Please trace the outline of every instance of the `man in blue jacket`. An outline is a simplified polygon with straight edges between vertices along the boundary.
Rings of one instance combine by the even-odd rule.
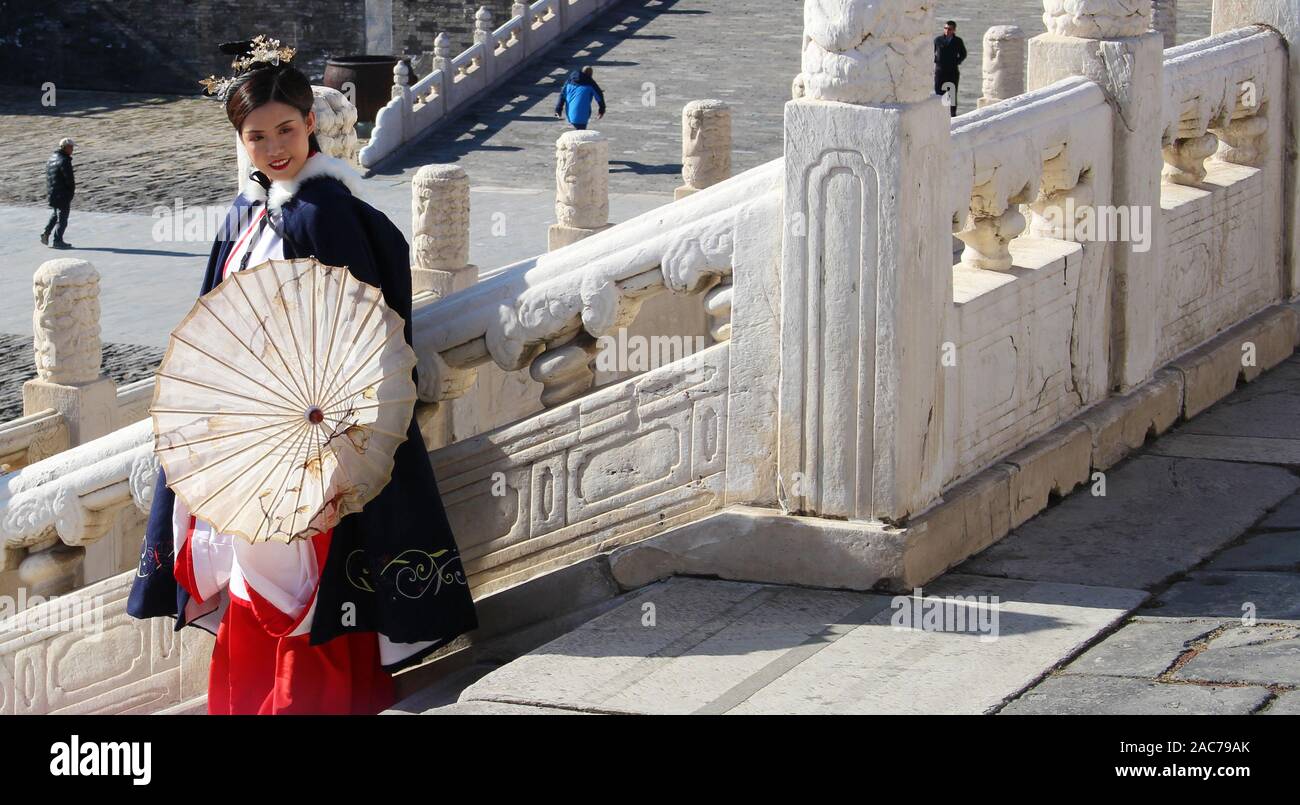
[[[606,106],[602,90],[592,77],[592,68],[588,66],[579,71],[573,70],[562,88],[555,109],[555,116],[559,118],[562,112],[566,112],[569,123],[577,130],[586,129],[591,113],[591,102],[594,97],[598,105],[598,120],[605,114]]]

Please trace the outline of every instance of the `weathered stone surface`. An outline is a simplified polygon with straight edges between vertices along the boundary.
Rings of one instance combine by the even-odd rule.
[[[1001,714],[1018,715],[1058,714],[1213,715],[1249,714],[1262,705],[1269,697],[1268,689],[1260,687],[1220,687],[1167,683],[1118,677],[1077,675],[1073,676],[1058,676],[1047,680],[1001,710]]]
[[[1189,579],[1176,583],[1140,613],[1144,617],[1176,618],[1242,618],[1252,614],[1257,621],[1300,621],[1300,574],[1264,572],[1203,571],[1189,574]]]
[[[1168,430],[1177,420],[1182,408],[1182,374],[1176,371],[1160,370],[1152,380],[1129,394],[1110,398],[1084,414],[1080,419],[1092,433],[1092,467],[1099,470],[1108,469],[1130,452],[1142,446],[1149,435],[1159,435]]]
[[[1300,358],[1291,358],[1204,414],[1181,425],[1177,430],[1178,434],[1189,433],[1212,435],[1300,440],[1300,417],[1295,416],[1295,412],[1300,410]],[[1240,349],[1236,353],[1239,364]]]
[[[845,630],[888,607],[889,597],[731,582],[676,578],[646,588],[633,600],[487,675],[463,692],[459,701],[500,701],[608,712],[690,713],[707,706],[733,688],[805,644],[823,645],[829,623]]]
[[[1216,402],[1230,394],[1235,387],[1241,368],[1241,349],[1239,343],[1217,339],[1211,343],[1196,349],[1172,362],[1171,366],[1184,374],[1184,390],[1183,415],[1189,419],[1204,411]]]
[[[1087,651],[1064,668],[1062,673],[1155,678],[1166,671],[1196,641],[1214,631],[1221,623],[1215,620],[1187,620],[1183,621],[1131,621]]]
[[[1253,524],[1267,509],[1295,491],[1300,481],[1284,469],[1232,463],[1140,456],[1107,475],[1105,497],[1077,493],[962,566],[963,572],[997,576],[1145,588],[1191,567]],[[1189,616],[1207,616],[1211,613],[1189,612]]]
[[[1064,424],[1008,457],[1005,463],[1014,467],[1010,480],[1010,528],[1016,528],[1045,508],[1052,493],[1063,496],[1088,479],[1091,456],[1091,431],[1079,421]]]
[[[1247,329],[1244,340],[1253,346],[1254,360],[1242,364],[1242,376],[1248,381],[1252,381],[1264,371],[1272,368],[1291,356],[1295,348],[1294,337],[1297,326],[1297,312],[1288,306],[1275,306],[1242,324]]]
[[[1006,464],[998,464],[946,492],[941,503],[909,522],[904,539],[903,577],[889,585],[891,589],[908,590],[915,585],[925,583],[959,562],[1003,538],[1010,531],[1010,480],[1016,468]]]
[[[1224,632],[1211,640],[1207,648],[1196,655],[1174,674],[1175,678],[1215,682],[1249,682],[1264,684],[1300,685],[1300,625],[1257,624],[1253,626],[1239,626]]]
[[[1120,618],[1146,595],[1139,591],[1100,587],[990,579],[951,574],[924,589],[925,596],[995,596],[999,599],[997,638],[991,641],[970,633],[896,629],[891,626],[894,610],[886,611],[832,643],[757,692],[729,712],[741,714],[758,713],[988,713]]]
[[[1300,531],[1258,534],[1249,537],[1246,542],[1228,549],[1216,556],[1204,569],[1211,571],[1227,570],[1296,572],[1300,570]]]
[[[743,507],[736,507],[631,545],[616,549],[608,558],[613,577],[625,589],[632,589],[675,575],[708,575],[731,580],[863,590],[870,590],[884,578],[896,577],[905,531],[872,523],[834,521],[815,518],[783,516],[777,511]]]
[[[970,577],[950,576],[922,592],[926,599],[963,597],[969,613],[976,604],[968,596],[983,596],[998,618],[980,632],[972,621],[963,632],[894,628],[895,614],[917,602],[912,598],[678,578],[649,587],[633,600],[492,673],[465,690],[459,702],[488,701],[610,712],[683,713],[745,713],[986,712],[1011,696],[1140,603],[1145,594],[1139,591]]]
[[[1293,351],[1292,335],[1295,331],[1295,312],[1288,307],[1278,306],[1263,312],[1218,336],[1206,344],[1172,362],[1171,366],[1184,374],[1184,416],[1191,419],[1233,391],[1239,376],[1252,381],[1264,370],[1282,363]],[[1253,394],[1233,399],[1233,404],[1243,404],[1253,399]],[[1196,426],[1196,432],[1208,432]]]

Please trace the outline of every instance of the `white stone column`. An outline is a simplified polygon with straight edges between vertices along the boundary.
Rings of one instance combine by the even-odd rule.
[[[26,416],[50,408],[58,410],[67,423],[70,447],[83,444],[113,431],[116,403],[116,387],[112,380],[103,376],[99,318],[99,274],[90,262],[74,258],[62,258],[44,262],[34,275],[35,310],[33,315],[36,377],[23,384],[23,409]]]
[[[1150,29],[1150,0],[1043,0],[1047,32],[1029,41],[1028,89],[1032,91],[1069,76],[1083,75],[1097,82],[1106,92],[1116,111],[1112,125],[1113,159],[1112,205],[1151,209],[1153,244],[1146,252],[1134,251],[1132,242],[1115,243],[1112,251],[1116,308],[1112,311],[1111,384],[1123,392],[1143,383],[1156,367],[1157,318],[1150,313],[1157,307],[1164,223],[1160,212],[1161,154],[1161,121],[1163,101],[1163,39]]]
[[[548,230],[548,250],[553,251],[608,228],[608,182],[609,142],[598,132],[593,130],[567,131],[556,140],[556,222]]]
[[[825,0],[805,4],[802,72],[794,83],[799,99],[786,103],[778,459],[778,497],[787,510],[838,518],[900,521],[937,498],[942,422],[940,336],[951,301],[950,224],[943,207],[951,145],[948,110],[932,90],[933,13],[923,0]]]
[[[1300,151],[1300,0],[1213,0],[1211,32],[1218,33],[1253,24],[1266,24],[1276,29],[1286,39],[1288,64],[1285,112],[1286,122],[1284,154],[1284,207],[1282,213],[1285,265],[1284,293],[1289,297],[1300,295],[1300,162],[1296,156]]]
[[[721,100],[705,99],[688,102],[682,110],[682,167],[683,185],[675,189],[675,199],[680,199],[729,178],[731,174],[731,108]]]
[[[60,413],[67,425],[69,447],[81,445],[105,435],[114,429],[117,405],[116,386],[112,380],[102,375],[102,350],[99,320],[99,274],[89,261],[63,257],[43,263],[34,275],[34,347],[37,377],[23,384],[23,411],[26,416],[52,407]],[[66,592],[81,584],[86,572],[92,572],[95,580],[117,570],[114,560],[118,535],[114,534],[90,547],[93,568],[86,567],[87,549],[65,546],[55,537],[28,549],[18,568],[18,580],[30,593],[44,595]]]
[[[1025,93],[1026,42],[1024,32],[1017,25],[991,26],[985,31],[982,43],[982,93],[976,104],[978,108]]]
[[[470,184],[467,174],[460,166],[451,164],[434,164],[421,167],[412,181],[412,288],[414,294],[431,292],[440,298],[473,286],[478,281],[478,268],[469,263]]]

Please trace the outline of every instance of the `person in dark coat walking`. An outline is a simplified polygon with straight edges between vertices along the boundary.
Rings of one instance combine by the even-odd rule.
[[[71,156],[75,147],[72,138],[62,138],[57,149],[46,162],[46,174],[48,203],[52,210],[49,220],[40,238],[41,244],[50,245],[54,248],[72,248],[63,238],[67,226],[71,202],[75,192],[75,181]],[[52,231],[54,235],[53,244],[49,239]]]
[[[586,129],[591,113],[591,100],[596,100],[598,107],[598,119],[603,118],[606,108],[603,92],[592,76],[592,68],[588,66],[579,71],[573,70],[561,90],[555,109],[555,116],[560,117],[563,112],[567,112],[567,119],[576,130]]]
[[[950,116],[955,116],[957,105],[957,89],[959,81],[959,65],[967,58],[967,52],[962,39],[955,34],[957,24],[952,20],[947,20],[944,25],[944,33],[934,38],[934,60],[935,68],[934,79],[935,95],[945,95],[950,107]]]

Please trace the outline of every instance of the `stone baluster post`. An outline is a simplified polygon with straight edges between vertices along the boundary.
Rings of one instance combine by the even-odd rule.
[[[838,518],[901,521],[938,498],[944,421],[940,348],[943,324],[951,304],[950,221],[943,198],[951,140],[948,110],[933,92],[933,13],[921,0],[826,0],[804,5],[803,71],[793,83],[797,97],[785,105],[785,174],[778,401],[778,498],[786,510]]]
[[[731,108],[720,100],[691,100],[682,110],[682,167],[683,185],[675,189],[675,199],[680,199],[729,178],[731,174]]]
[[[576,242],[609,227],[608,216],[608,181],[609,143],[599,132],[591,130],[565,132],[556,141],[556,223],[548,230],[548,250],[553,251]]]
[[[1276,136],[1284,138],[1283,152],[1292,156],[1284,159],[1282,167],[1284,188],[1282,219],[1285,259],[1284,294],[1290,298],[1300,293],[1300,161],[1293,156],[1300,152],[1300,0],[1213,0],[1211,33],[1218,33],[1253,24],[1265,24],[1274,28],[1285,38],[1287,45],[1287,75],[1285,95],[1281,101],[1285,110],[1285,125]],[[1230,149],[1238,135],[1234,132],[1228,135]]]
[[[34,275],[35,309],[33,319],[37,377],[23,384],[23,411],[26,416],[52,407],[59,412],[67,425],[69,446],[81,445],[112,432],[116,417],[116,384],[102,374],[102,350],[99,320],[99,274],[89,261],[63,257],[43,263]],[[18,578],[31,594],[49,595],[74,589],[83,579],[86,549],[65,546],[54,536],[28,550],[18,567]],[[96,579],[117,569],[113,564],[115,538],[92,545]]]
[[[435,37],[434,44],[434,48],[433,69],[440,70],[446,73],[450,66],[450,61],[452,57],[451,48],[451,37],[445,32],[441,32]]]
[[[71,257],[45,261],[34,275],[35,310],[33,315],[36,377],[23,384],[23,411],[28,415],[50,408],[57,409],[67,422],[70,446],[81,445],[113,431],[116,410],[116,385],[102,374],[102,350],[100,338],[99,274],[90,262]]]
[[[1025,91],[1025,64],[1026,42],[1024,32],[1017,25],[991,26],[983,35],[982,70],[982,93],[976,104],[978,108],[1021,94]]]
[[[516,2],[512,4],[512,17],[520,17],[522,20],[517,35],[525,57],[530,54],[530,35],[532,28],[532,16],[530,7],[528,3],[520,2]]]
[[[456,164],[434,164],[421,167],[412,181],[412,287],[414,295],[429,291],[440,298],[473,286],[478,281],[478,268],[469,263],[470,186],[466,172]]]
[[[399,58],[393,69],[393,84],[391,90],[391,98],[402,98],[401,106],[403,131],[403,141],[411,135],[414,94],[411,89],[412,79],[412,71],[408,61]]]
[[[1152,211],[1153,247],[1138,253],[1129,242],[1114,243],[1112,268],[1116,307],[1112,314],[1111,385],[1124,392],[1143,383],[1155,368],[1158,319],[1150,313],[1157,306],[1163,237],[1163,220],[1160,214],[1161,154],[1161,119],[1163,99],[1163,38],[1150,29],[1150,0],[1138,0],[1137,15],[1132,4],[1118,0],[1042,0],[1047,32],[1029,41],[1028,88],[1032,91],[1069,76],[1082,74],[1103,86],[1115,108],[1111,133],[1113,158],[1112,205],[1130,207],[1136,215],[1144,206]]]
[[[482,44],[481,66],[483,70],[483,81],[485,87],[495,76],[495,44],[493,40],[492,12],[485,6],[481,6],[475,14],[475,25],[473,37],[476,44]]]

